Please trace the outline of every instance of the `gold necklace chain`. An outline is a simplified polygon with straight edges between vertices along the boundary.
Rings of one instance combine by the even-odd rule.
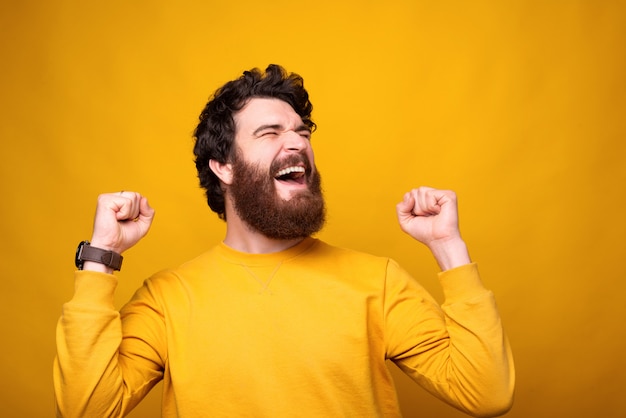
[[[283,261],[280,261],[273,270],[268,277],[267,281],[262,281],[258,276],[249,266],[244,263],[239,263],[261,286],[261,290],[260,288],[259,294],[267,293],[272,294],[271,290],[269,288],[271,282],[281,265],[282,265]]]

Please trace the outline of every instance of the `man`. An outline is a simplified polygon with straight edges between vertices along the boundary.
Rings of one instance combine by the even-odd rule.
[[[396,207],[401,229],[429,248],[442,269],[440,276],[446,299],[443,308],[399,266],[391,260],[331,246],[310,236],[323,227],[325,211],[310,138],[315,126],[311,119],[312,107],[300,77],[272,64],[263,72],[252,70],[218,90],[201,113],[194,150],[201,185],[205,188],[209,207],[228,223],[224,241],[176,269],[161,272],[146,281],[119,314],[112,305],[116,280],[112,270],[120,268],[120,254],[137,243],[148,231],[155,213],[142,194],[126,191],[99,196],[91,244],[81,243],[78,254],[74,297],[64,307],[57,334],[58,353],[54,369],[57,415],[65,417],[123,416],[130,411],[158,381],[164,380],[162,411],[163,417],[282,417],[295,415],[317,417],[391,417],[401,415],[386,360],[391,360],[429,392],[460,409],[476,416],[496,416],[510,409],[514,382],[512,358],[491,291],[484,288],[458,229],[455,193],[422,187],[408,192]]]

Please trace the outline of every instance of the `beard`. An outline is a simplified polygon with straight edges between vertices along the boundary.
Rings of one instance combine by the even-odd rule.
[[[237,151],[232,163],[233,174],[232,182],[228,190],[231,195],[234,208],[238,215],[250,228],[259,232],[270,239],[287,240],[307,237],[321,230],[325,221],[325,205],[321,187],[321,177],[317,170],[312,168],[306,155],[301,154],[293,155],[272,163],[269,170],[263,170],[257,165],[248,163]],[[278,195],[273,175],[282,167],[293,165],[298,163],[305,163],[305,180],[307,184],[307,190],[293,191],[289,200],[284,200]]]

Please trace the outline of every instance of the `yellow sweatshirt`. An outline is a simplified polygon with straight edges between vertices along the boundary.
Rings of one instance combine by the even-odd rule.
[[[492,293],[483,287],[474,263],[439,274],[446,300],[441,308],[426,291],[392,260],[334,247],[310,237],[289,250],[270,254],[243,254],[221,244],[176,269],[158,273],[146,281],[119,314],[112,305],[117,279],[113,275],[84,271],[76,272],[75,295],[64,307],[57,329],[57,357],[53,368],[58,417],[121,417],[128,413],[160,379],[164,380],[162,417],[390,417],[401,416],[393,383],[385,362],[391,360],[429,392],[460,409],[481,417],[502,414],[511,406],[514,381],[513,362]]]

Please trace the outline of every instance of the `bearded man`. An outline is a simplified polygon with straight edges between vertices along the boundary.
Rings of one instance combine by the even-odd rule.
[[[484,287],[459,232],[455,193],[423,187],[408,191],[396,208],[401,229],[429,248],[441,267],[440,278],[446,299],[442,307],[393,260],[338,248],[312,237],[324,225],[325,207],[310,138],[316,126],[311,119],[312,107],[301,77],[272,64],[265,71],[251,70],[217,90],[202,112],[195,134],[196,168],[209,205],[228,224],[224,240],[195,259],[149,278],[119,313],[112,307],[116,278],[112,272],[121,267],[121,253],[136,244],[149,230],[154,214],[145,197],[135,192],[110,193],[99,196],[91,243],[83,241],[77,250],[74,298],[65,304],[58,328],[54,378],[58,417],[124,416],[162,379],[163,385],[162,417],[244,416],[267,417],[305,416],[316,417],[393,417],[401,414],[387,360],[391,360],[427,391],[463,411],[476,416],[497,416],[509,410],[513,399],[514,373],[512,358],[492,293]]]

